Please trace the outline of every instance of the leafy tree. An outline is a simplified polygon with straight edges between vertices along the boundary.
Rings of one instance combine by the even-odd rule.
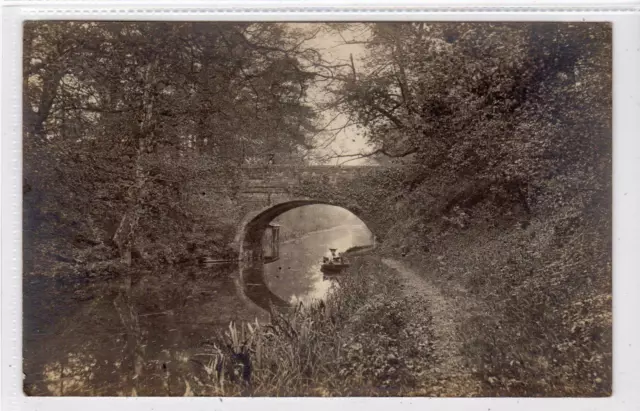
[[[128,389],[135,388],[142,365],[144,331],[136,318],[142,297],[136,291],[137,283],[163,265],[180,262],[199,250],[225,254],[234,218],[233,189],[238,183],[238,168],[247,163],[302,162],[316,132],[316,114],[305,96],[320,56],[299,40],[312,35],[282,24],[245,23],[71,22],[27,22],[24,27],[24,134],[25,286],[35,277],[66,278],[84,295],[94,293],[92,287],[105,287],[111,291],[97,292],[112,298],[127,336],[122,363],[127,365]],[[229,189],[217,198],[217,206],[183,201],[195,177],[226,183]],[[77,279],[90,278],[89,288]]]
[[[407,175],[406,188],[414,189],[427,178],[450,186],[450,195],[442,197],[454,202],[465,186],[475,186],[475,190],[488,192],[487,185],[495,186],[525,208],[531,208],[529,190],[535,191],[545,181],[553,176],[570,173],[579,185],[595,184],[598,190],[606,189],[610,159],[608,153],[611,126],[610,97],[610,30],[607,26],[587,24],[533,24],[423,23],[401,24],[386,23],[368,25],[372,36],[365,46],[369,52],[361,72],[343,73],[342,83],[336,90],[336,105],[358,117],[375,149],[359,156],[383,156],[400,159],[414,170]],[[595,167],[598,171],[585,182],[588,167]],[[452,208],[452,202],[440,206]]]
[[[359,119],[374,150],[345,157],[383,156],[401,164],[400,178],[391,185],[368,183],[365,190],[354,188],[354,196],[378,200],[377,209],[396,210],[383,235],[389,252],[415,256],[434,279],[446,278],[462,284],[490,308],[464,325],[469,331],[469,356],[489,381],[502,379],[487,392],[501,395],[592,394],[605,395],[611,375],[611,334],[610,311],[611,279],[611,26],[604,24],[577,23],[378,23],[365,25],[370,34],[365,62],[342,73],[334,104]],[[448,263],[429,263],[437,254]],[[575,325],[579,315],[589,325]],[[544,364],[553,357],[553,370]],[[576,306],[582,307],[582,314],[575,314]],[[595,382],[588,375],[599,375]]]

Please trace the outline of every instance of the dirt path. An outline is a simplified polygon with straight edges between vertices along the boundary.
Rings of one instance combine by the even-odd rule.
[[[439,395],[446,396],[470,396],[479,391],[478,383],[464,363],[464,359],[461,353],[462,342],[457,330],[457,326],[465,316],[464,308],[458,303],[444,297],[435,285],[430,283],[399,261],[385,258],[382,262],[399,273],[403,281],[403,290],[407,297],[422,297],[429,305],[428,310],[432,316],[432,325],[435,338],[433,345],[436,365],[431,380],[428,384],[435,384]]]

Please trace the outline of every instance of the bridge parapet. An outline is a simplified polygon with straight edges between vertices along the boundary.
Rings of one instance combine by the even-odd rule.
[[[235,170],[235,178],[219,179],[213,173],[210,177],[203,171],[202,178],[190,180],[182,192],[186,203],[192,205],[194,212],[215,214],[221,210],[242,216],[272,205],[293,200],[313,200],[329,204],[338,200],[334,195],[336,189],[341,190],[349,181],[377,170],[390,168],[386,166],[309,166],[272,165],[268,166],[247,166]],[[358,209],[354,204],[340,204],[344,207]],[[321,188],[326,185],[330,189],[324,194]],[[305,183],[312,182],[310,186]]]
[[[244,177],[243,186],[248,189],[263,189],[268,188],[281,189],[287,187],[293,187],[300,184],[303,180],[320,179],[330,184],[338,184],[342,181],[347,181],[379,168],[379,166],[332,166],[324,165],[306,166],[284,165],[271,165],[269,166],[246,166],[241,169],[241,173]]]
[[[249,177],[263,177],[267,175],[287,176],[295,178],[304,175],[346,175],[361,174],[381,167],[379,166],[343,166],[321,165],[268,165],[266,166],[243,166],[240,172]]]

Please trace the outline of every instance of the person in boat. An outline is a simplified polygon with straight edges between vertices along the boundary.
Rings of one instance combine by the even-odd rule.
[[[322,259],[323,266],[324,265],[332,265],[336,263],[335,258],[335,249],[330,249],[330,252],[325,254]]]

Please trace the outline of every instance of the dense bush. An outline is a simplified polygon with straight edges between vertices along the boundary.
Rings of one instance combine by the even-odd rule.
[[[364,215],[376,216],[376,231],[387,253],[412,260],[416,268],[477,314],[459,324],[466,341],[465,354],[486,385],[486,395],[609,395],[611,386],[611,27],[603,24],[536,23],[528,24],[399,24],[371,24],[367,63],[345,75],[345,81],[337,91],[339,105],[361,121],[374,150],[361,155],[395,161],[400,166],[352,184],[346,194],[336,194],[345,204],[352,200],[362,206]]]

